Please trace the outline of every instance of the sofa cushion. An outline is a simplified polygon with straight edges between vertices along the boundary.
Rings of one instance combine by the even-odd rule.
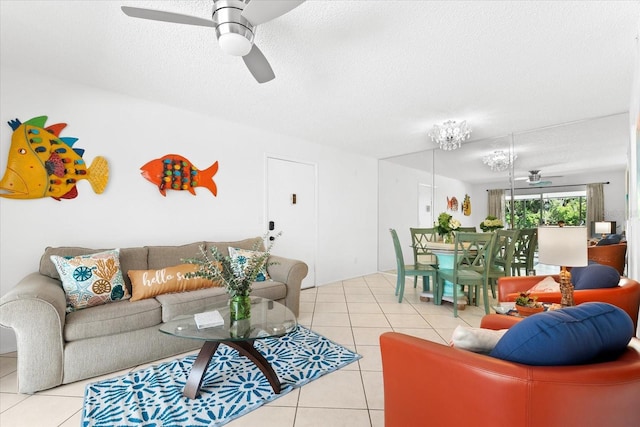
[[[512,326],[497,344],[489,355],[501,359],[531,365],[553,366],[566,365],[575,365],[609,359],[624,351],[634,332],[633,322],[627,313],[612,304],[598,302],[588,302],[577,306],[536,314],[526,318]]]
[[[195,242],[179,246],[148,246],[148,267],[145,269],[153,269],[155,270],[164,268],[168,266],[173,266],[184,263],[183,259],[194,258],[198,258],[200,254],[200,246],[205,247],[205,242]]]
[[[159,326],[161,322],[161,306],[154,298],[135,302],[125,301],[94,307],[89,310],[81,310],[70,313],[66,316],[64,332],[64,338],[67,342],[117,334],[144,329],[155,325]]]
[[[136,301],[167,293],[183,292],[212,287],[222,285],[209,279],[198,277],[186,277],[188,273],[192,273],[198,270],[198,266],[193,264],[180,264],[180,265],[168,267],[157,270],[131,270],[127,273],[132,283],[132,294],[131,301]]]
[[[232,247],[228,248],[232,268],[236,277],[245,277],[245,271],[250,265],[252,259],[262,257],[266,254],[264,252]],[[270,279],[267,271],[267,259],[265,259],[260,269],[255,281],[260,282]]]
[[[574,286],[575,290],[606,288],[613,288],[618,286],[620,279],[620,274],[616,269],[610,266],[600,264],[590,261],[589,265],[584,267],[576,267],[571,270],[571,281]]]
[[[72,257],[103,252],[108,249],[94,249],[79,247],[47,247],[40,261],[39,272],[44,275],[54,279],[61,280],[57,270],[50,258],[53,255],[65,257]],[[119,255],[120,264],[124,280],[130,294],[131,291],[131,284],[126,272],[133,269],[134,270],[147,269],[147,258],[148,252],[147,248],[141,247],[134,247],[130,248],[120,248]]]
[[[54,264],[61,278],[67,304],[66,311],[69,312],[121,300],[127,299],[131,297],[124,283],[119,261],[119,250],[115,249],[88,255],[72,257],[64,257],[52,255],[51,260]]]
[[[531,293],[552,292],[559,292],[560,290],[559,285],[558,281],[557,283],[552,276],[547,276],[527,291]]]
[[[222,255],[226,256],[230,255],[228,249],[230,247],[252,250],[259,250],[263,251],[265,250],[263,237],[259,237],[250,238],[238,241],[222,242],[206,242],[206,248],[209,253],[214,245]]]
[[[192,314],[210,310],[214,305],[225,304],[229,301],[229,296],[225,289],[221,287],[216,287],[181,293],[164,294],[154,297],[159,301],[162,306],[162,321],[167,322],[172,320],[178,316]],[[250,296],[256,296],[282,302],[286,296],[287,292],[286,285],[280,282],[272,281],[267,281],[263,282],[254,282],[252,285],[253,290]]]

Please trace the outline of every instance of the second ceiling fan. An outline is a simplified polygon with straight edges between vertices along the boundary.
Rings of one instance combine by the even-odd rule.
[[[527,182],[531,186],[541,187],[551,185],[553,181],[546,180],[542,180],[541,170],[529,170],[529,177],[523,177],[515,178],[516,181],[523,180]],[[550,178],[561,177],[559,176],[551,176]]]
[[[122,6],[122,11],[128,16],[138,18],[174,23],[203,26],[215,28],[217,37],[220,47],[225,53],[235,56],[241,56],[245,64],[258,83],[264,83],[274,79],[275,75],[265,56],[254,43],[254,35],[257,26],[283,15],[303,3],[305,0],[249,0],[245,1],[237,0],[213,0],[213,11],[212,18],[208,19],[170,12],[151,9]]]

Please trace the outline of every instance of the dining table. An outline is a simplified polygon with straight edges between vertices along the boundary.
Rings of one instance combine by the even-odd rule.
[[[447,243],[440,241],[433,242],[427,242],[424,246],[437,256],[438,264],[438,269],[453,269],[455,257],[455,243]],[[441,300],[434,295],[432,291],[423,292],[421,296],[433,298],[435,304],[441,304],[442,300],[454,303],[453,298],[453,283],[445,280],[444,283],[444,291]],[[456,304],[462,309],[468,304],[468,302],[462,286],[458,285],[459,287],[458,296]]]

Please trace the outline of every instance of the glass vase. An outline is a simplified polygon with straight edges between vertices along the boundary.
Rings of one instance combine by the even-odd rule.
[[[231,338],[241,339],[245,339],[249,338],[252,332],[250,316],[251,318],[251,303],[249,295],[236,295],[230,299],[229,305],[230,311],[230,326],[229,331]]]
[[[249,295],[236,295],[231,298],[229,303],[230,315],[230,319],[232,322],[238,320],[250,319],[251,315],[251,303]]]

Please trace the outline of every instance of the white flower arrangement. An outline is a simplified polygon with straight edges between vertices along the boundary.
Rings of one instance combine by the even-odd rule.
[[[503,222],[499,219],[494,216],[487,216],[487,218],[480,223],[480,227],[484,232],[493,231],[498,229],[502,229],[504,226]]]

